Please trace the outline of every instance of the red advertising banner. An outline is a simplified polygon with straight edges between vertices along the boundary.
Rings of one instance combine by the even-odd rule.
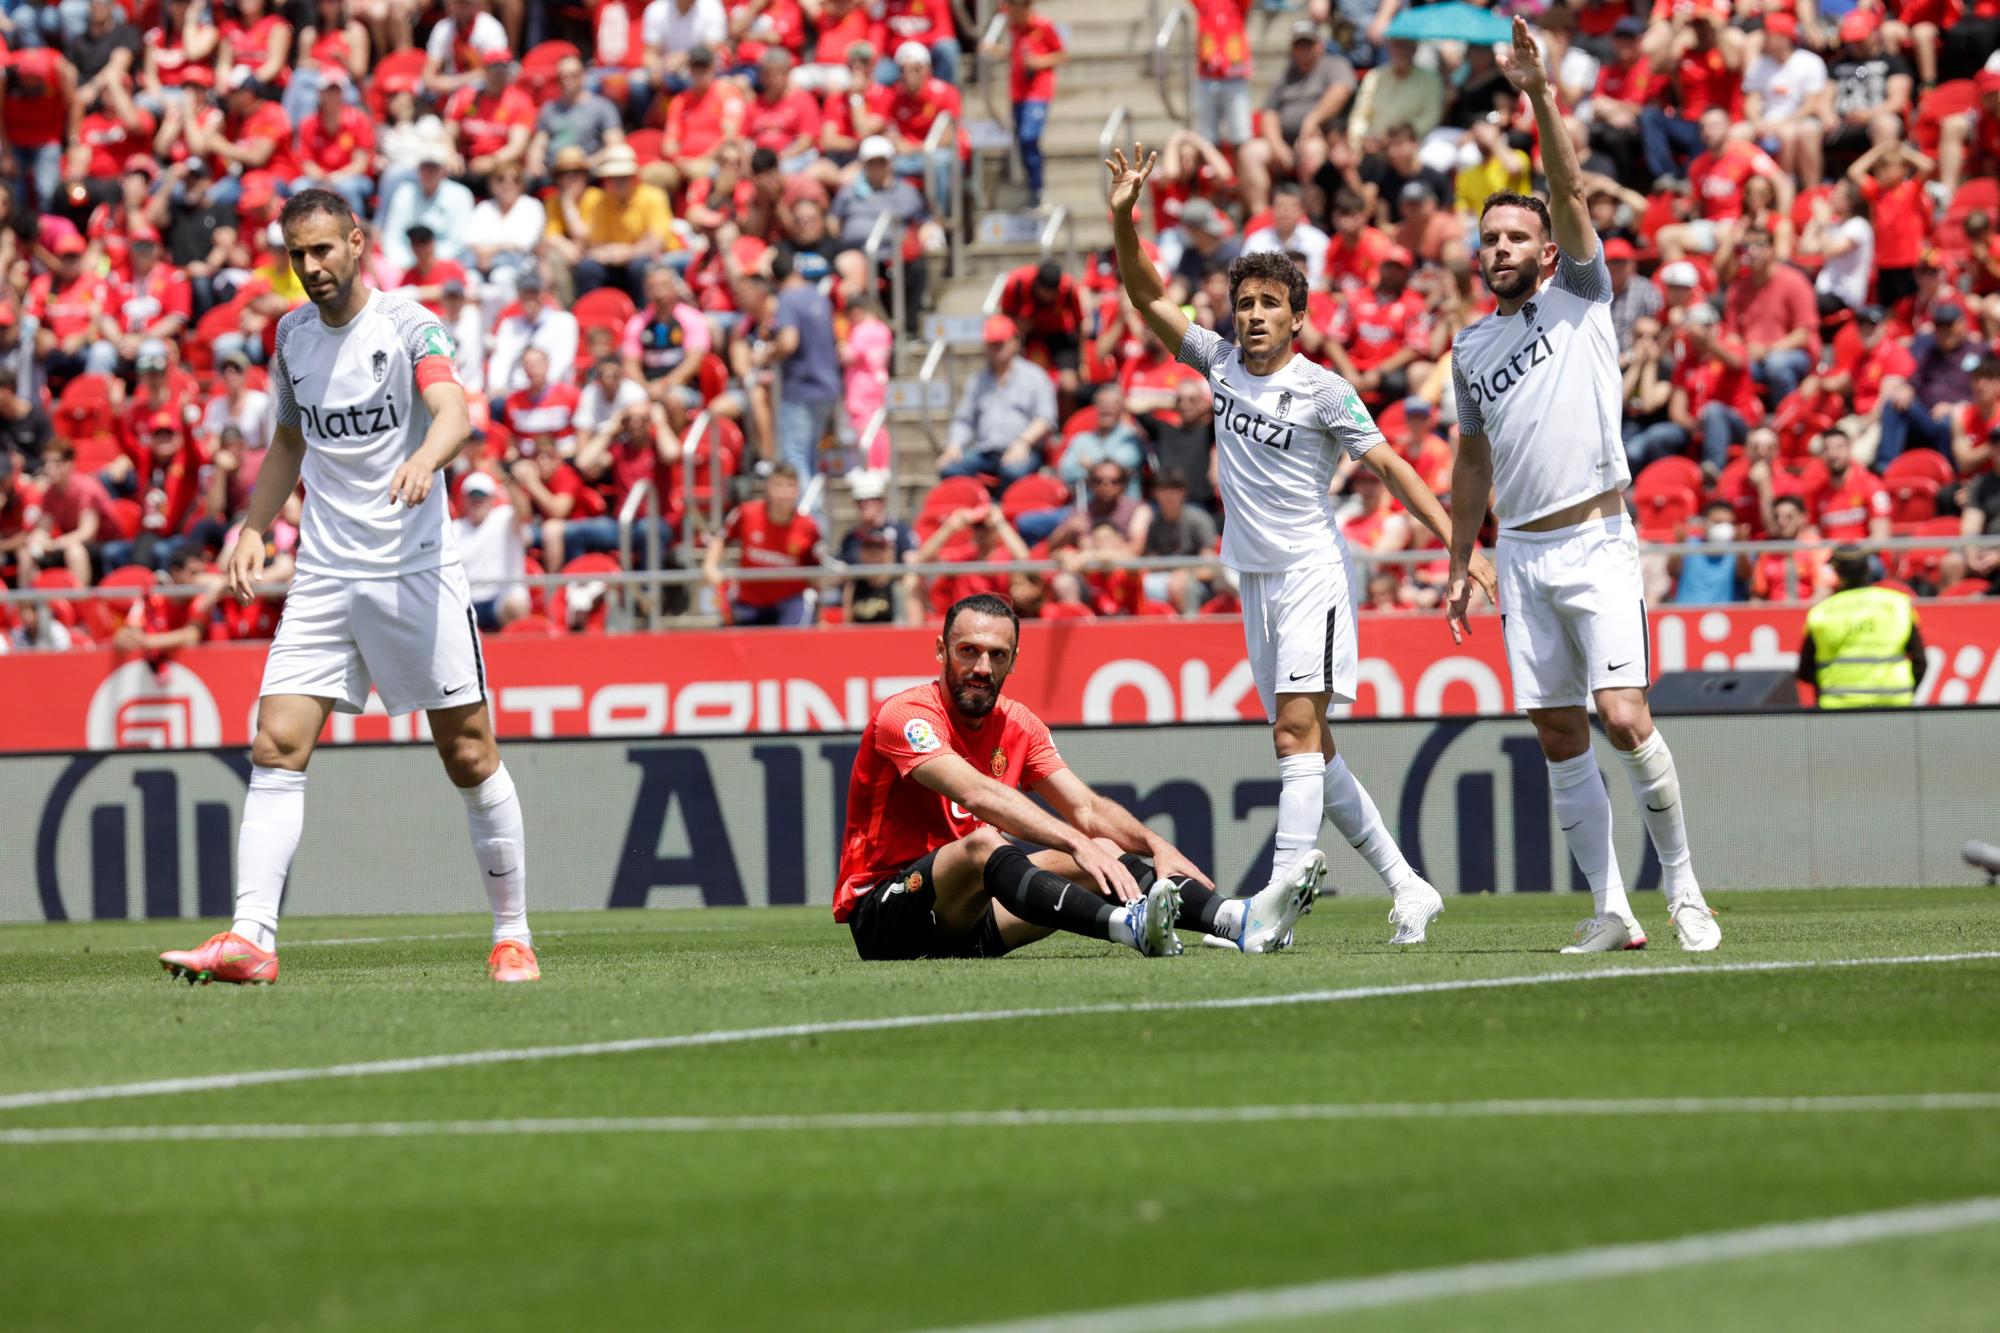
[[[934,630],[830,627],[801,630],[708,630],[561,640],[490,637],[486,645],[490,701],[502,737],[711,735],[859,730],[880,699],[935,675]],[[264,657],[262,645],[222,645],[194,650],[159,664],[106,651],[0,655],[0,751],[238,746],[250,741]],[[1263,719],[1235,619],[1137,620],[1028,625],[1009,691],[1055,726]],[[1497,617],[1480,617],[1468,642],[1454,647],[1440,616],[1362,615],[1359,716],[1408,717],[1506,713],[1513,704]],[[1802,631],[1803,608],[1719,607],[1657,610],[1652,614],[1654,670],[1791,668]],[[1921,609],[1931,668],[1918,696],[1926,704],[2000,703],[2000,603],[1936,602]],[[327,738],[334,742],[424,739],[424,718],[334,717]]]

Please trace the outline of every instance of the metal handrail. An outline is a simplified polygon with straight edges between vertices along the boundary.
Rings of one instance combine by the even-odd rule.
[[[862,471],[869,468],[869,454],[873,441],[879,436],[886,434],[889,411],[886,405],[877,408],[864,424],[855,444],[855,468]],[[897,462],[893,438],[887,451],[885,491],[892,513],[896,508],[894,497],[896,490]]]
[[[945,199],[939,202],[937,213],[947,235],[946,274],[952,277],[958,276],[961,269],[960,238],[960,210],[963,192],[962,165],[958,151],[955,121],[949,112],[940,111],[923,143],[926,188],[931,184],[930,164],[942,149],[943,138],[950,133],[948,165],[945,174]]]
[[[1081,266],[1075,238],[1075,229],[1073,217],[1067,205],[1057,205],[1042,228],[1038,240],[1041,261],[1049,261],[1059,235],[1066,239],[1066,272],[1081,278]]]
[[[934,451],[942,448],[936,429],[930,389],[943,363],[948,350],[947,340],[940,339],[933,343],[920,367],[917,377],[919,388],[919,422]]]
[[[1128,106],[1120,104],[1111,111],[1107,118],[1098,140],[1099,158],[1109,159],[1114,149],[1123,145],[1127,136],[1121,135],[1120,131],[1129,126],[1131,119]]]
[[[969,34],[977,31],[980,26],[976,15],[964,0],[951,0],[951,11],[955,20],[956,34]]]
[[[722,474],[720,427],[709,410],[703,409],[690,423],[681,440],[682,489],[686,511],[681,544],[683,552],[691,562],[696,548],[695,457],[702,438],[712,429],[719,436],[710,450],[710,512],[702,530],[712,533],[720,530],[722,521],[724,480]]]
[[[982,301],[981,308],[982,315],[989,316],[999,313],[1001,299],[1008,279],[1012,272],[1003,270],[995,275]]]
[[[989,45],[998,45],[1006,32],[1007,14],[996,12],[984,26],[976,56],[980,89],[983,103],[990,117],[998,123],[1012,129],[1012,104],[1007,104],[1004,109],[995,99],[993,73],[1000,60],[985,56],[985,48]]]
[[[906,327],[906,274],[900,221],[892,213],[884,212],[878,216],[864,243],[863,252],[870,264],[872,274],[884,260],[883,249],[891,250],[887,260],[891,265],[892,326],[900,334]]]
[[[649,519],[646,532],[647,570],[657,572],[661,566],[659,533],[660,499],[657,489],[650,478],[641,478],[629,493],[621,507],[618,519],[618,547],[621,567],[629,571],[632,567],[632,530],[636,511],[643,506]],[[660,614],[660,598],[656,595],[649,600],[648,629],[658,629]],[[622,603],[622,613],[629,616],[630,606],[629,601]]]
[[[1169,117],[1185,125],[1191,123],[1192,97],[1195,84],[1195,44],[1193,38],[1193,10],[1185,3],[1175,3],[1161,22],[1153,43],[1155,74],[1160,100]],[[1184,27],[1188,30],[1185,58],[1180,63],[1184,71],[1183,86],[1184,100],[1182,110],[1176,112],[1170,92],[1170,51],[1177,32]]]

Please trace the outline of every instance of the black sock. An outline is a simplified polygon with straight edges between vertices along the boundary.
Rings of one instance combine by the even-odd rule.
[[[1175,880],[1180,896],[1180,908],[1175,921],[1176,928],[1217,935],[1226,934],[1216,923],[1216,916],[1227,899],[1183,875]],[[1151,861],[1141,854],[1129,853],[1121,857],[1121,861],[1133,875],[1142,892],[1150,888],[1157,878]]]
[[[984,884],[994,900],[1025,922],[1109,941],[1114,906],[1093,889],[1083,888],[1054,873],[1037,867],[1019,849],[1008,844],[991,855],[984,868]]]

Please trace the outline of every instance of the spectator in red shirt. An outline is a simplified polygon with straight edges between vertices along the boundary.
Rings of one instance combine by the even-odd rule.
[[[1752,142],[1731,137],[1731,122],[1726,112],[1712,107],[1698,122],[1703,151],[1688,166],[1688,182],[1700,216],[1681,223],[1661,227],[1655,236],[1664,258],[1671,262],[1688,252],[1714,255],[1722,247],[1723,234],[1744,212],[1746,182],[1758,175],[1772,182],[1778,212],[1789,212],[1795,192],[1776,161]]]
[[[1852,442],[1845,431],[1835,427],[1821,435],[1820,454],[1826,468],[1826,482],[1810,499],[1815,524],[1825,538],[1833,541],[1886,540],[1891,536],[1891,498],[1879,480],[1852,458]]]
[[[1578,118],[1588,126],[1588,144],[1617,163],[1617,177],[1624,184],[1641,187],[1648,182],[1639,120],[1657,81],[1650,61],[1639,47],[1646,24],[1628,12],[1619,17],[1611,33],[1612,56],[1600,65],[1598,78],[1589,98],[1578,108]]]
[[[59,385],[81,373],[109,375],[115,371],[118,359],[116,344],[109,338],[117,329],[110,313],[111,295],[105,279],[86,270],[82,260],[88,245],[80,234],[68,229],[53,242],[56,268],[34,278],[29,287],[28,311],[39,321],[36,349],[53,384]]]
[[[1050,104],[1056,93],[1056,70],[1069,57],[1060,33],[1052,19],[1033,10],[1033,0],[1007,0],[1011,46],[1009,91],[1013,109],[1014,134],[1027,180],[1029,210],[1039,211],[1043,205],[1044,165],[1041,143]],[[997,44],[981,48],[988,59],[999,59],[1004,52]]]
[[[887,84],[896,76],[896,68],[887,61],[889,53],[898,50],[905,42],[916,42],[927,50],[937,77],[953,87],[959,86],[960,48],[956,38],[950,0],[879,0],[873,9],[879,16],[885,60],[874,74],[878,82]]]
[[[795,85],[790,78],[794,62],[791,53],[777,45],[765,48],[759,61],[760,87],[746,109],[742,132],[755,148],[766,148],[777,156],[782,171],[789,176],[817,166],[817,143],[822,113],[819,99],[811,92]],[[827,184],[837,186],[838,173],[829,163],[812,172]]]
[[[1022,333],[1022,355],[1055,376],[1059,393],[1072,401],[1078,392],[1081,361],[1081,332],[1085,315],[1077,283],[1054,262],[1024,266],[1010,274],[1002,288],[999,312],[1014,320]]]
[[[1357,392],[1372,405],[1385,404],[1409,396],[1413,383],[1421,383],[1431,368],[1432,348],[1428,304],[1423,295],[1407,284],[1415,259],[1405,247],[1391,245],[1379,259],[1377,285],[1350,293],[1344,310],[1337,309],[1334,321],[1323,331],[1322,351],[1328,363],[1352,383]]]
[[[1774,405],[1792,393],[1817,362],[1820,348],[1818,301],[1810,281],[1795,267],[1777,262],[1770,230],[1754,226],[1744,236],[1745,262],[1726,292],[1723,325],[1726,332],[1744,342],[1753,379],[1764,387],[1767,405]]]
[[[45,531],[40,556],[57,555],[80,587],[92,584],[92,560],[100,543],[122,537],[118,512],[108,492],[95,476],[75,471],[75,447],[63,439],[50,442],[43,454],[42,523]]]
[[[554,447],[542,447],[532,437],[518,441],[518,458],[510,466],[509,475],[528,499],[539,521],[539,540],[535,544],[542,553],[543,568],[560,571],[568,556],[567,530],[570,523],[605,517],[608,510],[604,499]]]
[[[161,411],[142,424],[142,444],[131,456],[132,470],[127,479],[130,495],[140,506],[139,530],[129,538],[104,544],[102,561],[107,570],[134,563],[163,569],[183,542],[198,497],[202,469],[209,461],[200,443],[171,412]]]
[[[113,81],[102,84],[79,122],[67,156],[65,175],[68,180],[80,181],[93,204],[116,204],[122,197],[121,179],[127,159],[138,152],[150,155],[157,126],[156,118],[133,102],[124,84]]]
[[[581,442],[574,460],[576,469],[586,481],[609,491],[610,511],[603,517],[569,520],[565,541],[571,553],[618,551],[619,525],[616,519],[641,483],[650,483],[659,502],[660,521],[653,530],[663,557],[670,551],[683,500],[678,474],[681,455],[680,441],[667,425],[663,407],[650,401],[622,412],[612,430]],[[647,551],[647,531],[652,521],[642,516],[635,520],[634,553]]]
[[[1251,0],[1196,0],[1196,79],[1193,127],[1197,135],[1226,149],[1234,149],[1248,142],[1252,135],[1250,85],[1252,62],[1245,21]]]
[[[207,571],[207,557],[199,549],[176,550],[164,567],[167,586],[195,586],[202,590],[187,596],[152,592],[133,602],[127,621],[114,633],[113,647],[122,652],[142,654],[157,665],[176,651],[201,645],[208,637],[219,579]]]
[[[1679,0],[1658,11],[1641,43],[1654,73],[1664,76],[1650,93],[1657,99],[1643,110],[1639,122],[1649,176],[1680,178],[1682,162],[1693,156],[1701,145],[1700,117],[1712,107],[1721,109],[1732,122],[1736,118],[1742,99],[1741,78],[1746,58],[1745,34],[1731,26],[1732,0]],[[1678,94],[1678,106],[1669,106],[1665,100]]]
[[[738,136],[747,117],[747,99],[739,83],[715,78],[715,54],[707,46],[697,46],[688,52],[687,86],[669,99],[661,148],[665,159],[677,164],[682,180],[708,175],[714,167],[712,157],[719,145]]]
[[[1710,304],[1698,302],[1687,307],[1676,349],[1668,420],[1637,430],[1624,441],[1630,468],[1635,475],[1656,458],[1682,452],[1698,435],[1702,443],[1703,469],[1712,483],[1728,460],[1728,447],[1744,438],[1750,427],[1762,420],[1762,407],[1741,342],[1720,331],[1718,314]]]
[[[1995,444],[2000,438],[2000,360],[1989,355],[1980,362],[1972,377],[1973,400],[1959,406],[1952,416],[1952,454],[1961,477],[1970,477],[1992,469],[1996,453]]]
[[[245,195],[245,176],[261,171],[281,182],[288,182],[300,174],[293,150],[294,130],[278,103],[264,99],[250,67],[238,64],[229,73],[221,117],[195,112],[178,132],[188,151],[208,158],[216,180],[213,197],[225,206],[236,207]],[[166,136],[178,118],[170,108],[161,129]]]
[[[148,223],[134,225],[129,236],[130,273],[124,280],[112,279],[110,297],[118,330],[116,341],[122,370],[134,366],[140,348],[150,340],[175,340],[187,328],[192,316],[192,288],[185,275],[162,258],[160,233]]]
[[[443,284],[454,280],[463,286],[468,280],[467,270],[455,260],[441,258],[438,253],[436,232],[428,224],[420,223],[407,229],[405,237],[414,261],[403,273],[400,286],[434,314],[442,311]]]
[[[578,386],[566,381],[552,383],[549,378],[549,358],[541,348],[530,346],[521,354],[520,365],[527,384],[505,397],[501,417],[507,429],[516,439],[561,454],[574,452],[576,441],[573,420],[580,398]]]
[[[1979,103],[1972,109],[1943,118],[1939,124],[1940,136],[1939,148],[1940,178],[1948,193],[1955,193],[1965,175],[1992,175],[2000,171],[2000,69],[1982,69],[1974,80]]]
[[[535,102],[516,81],[519,68],[508,51],[486,56],[482,82],[459,89],[444,105],[443,116],[452,146],[464,164],[464,181],[480,196],[487,194],[486,179],[502,166],[524,167],[538,112]]]
[[[1873,209],[1877,302],[1891,308],[1918,291],[1916,272],[1931,227],[1932,209],[1923,181],[1937,170],[1934,161],[1910,145],[1892,140],[1875,145],[1854,162],[1847,174]]]
[[[298,127],[296,147],[302,182],[333,189],[343,196],[359,218],[368,215],[367,202],[374,189],[373,173],[374,121],[364,110],[345,101],[350,86],[338,68],[332,65],[322,71],[315,112]]]
[[[891,84],[871,91],[868,106],[884,121],[880,133],[889,138],[897,154],[892,166],[897,175],[927,177],[940,199],[948,193],[953,155],[969,159],[970,140],[963,126],[962,96],[957,88],[932,74],[930,52],[921,43],[906,42],[895,53],[897,79]],[[952,117],[952,138],[927,158],[922,150],[940,114]]]
[[[10,178],[27,180],[34,186],[34,196],[44,210],[55,207],[61,185],[65,141],[74,137],[81,109],[76,100],[77,77],[75,68],[55,48],[44,46],[25,49],[0,56],[0,137],[12,150],[14,170],[7,173]]]
[[[711,538],[704,561],[704,579],[721,594],[725,583],[721,565],[726,546],[738,546],[740,563],[746,568],[815,567],[820,563],[822,536],[817,521],[797,510],[800,488],[797,470],[782,462],[774,467],[764,482],[764,499],[746,502],[731,515],[723,532]],[[737,626],[798,626],[811,623],[813,609],[806,582],[745,579],[728,594],[732,623]]]
[[[1336,292],[1371,287],[1377,282],[1381,259],[1395,244],[1387,234],[1370,223],[1368,207],[1363,195],[1343,189],[1332,200],[1333,227],[1325,260],[1325,274],[1331,290]]]

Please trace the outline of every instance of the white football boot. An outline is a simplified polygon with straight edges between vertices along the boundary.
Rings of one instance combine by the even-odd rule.
[[[1273,883],[1244,902],[1242,926],[1236,943],[1244,953],[1267,953],[1289,947],[1293,928],[1298,918],[1310,911],[1326,873],[1326,862],[1323,852],[1311,850],[1288,877]]]
[[[1413,874],[1401,882],[1394,892],[1394,900],[1387,919],[1396,928],[1389,943],[1397,945],[1425,942],[1428,924],[1443,912],[1443,898],[1430,884]]]
[[[1162,879],[1155,882],[1143,897],[1127,905],[1136,951],[1147,957],[1177,956],[1183,952],[1183,947],[1174,927],[1180,908],[1179,890],[1171,881]]]
[[[1648,941],[1642,927],[1634,920],[1627,920],[1611,914],[1586,919],[1577,925],[1575,943],[1560,950],[1562,954],[1583,954],[1642,949],[1646,947]]]
[[[1715,951],[1721,943],[1721,932],[1712,909],[1699,899],[1687,899],[1670,909],[1670,918],[1676,930],[1683,950],[1694,953]]]

